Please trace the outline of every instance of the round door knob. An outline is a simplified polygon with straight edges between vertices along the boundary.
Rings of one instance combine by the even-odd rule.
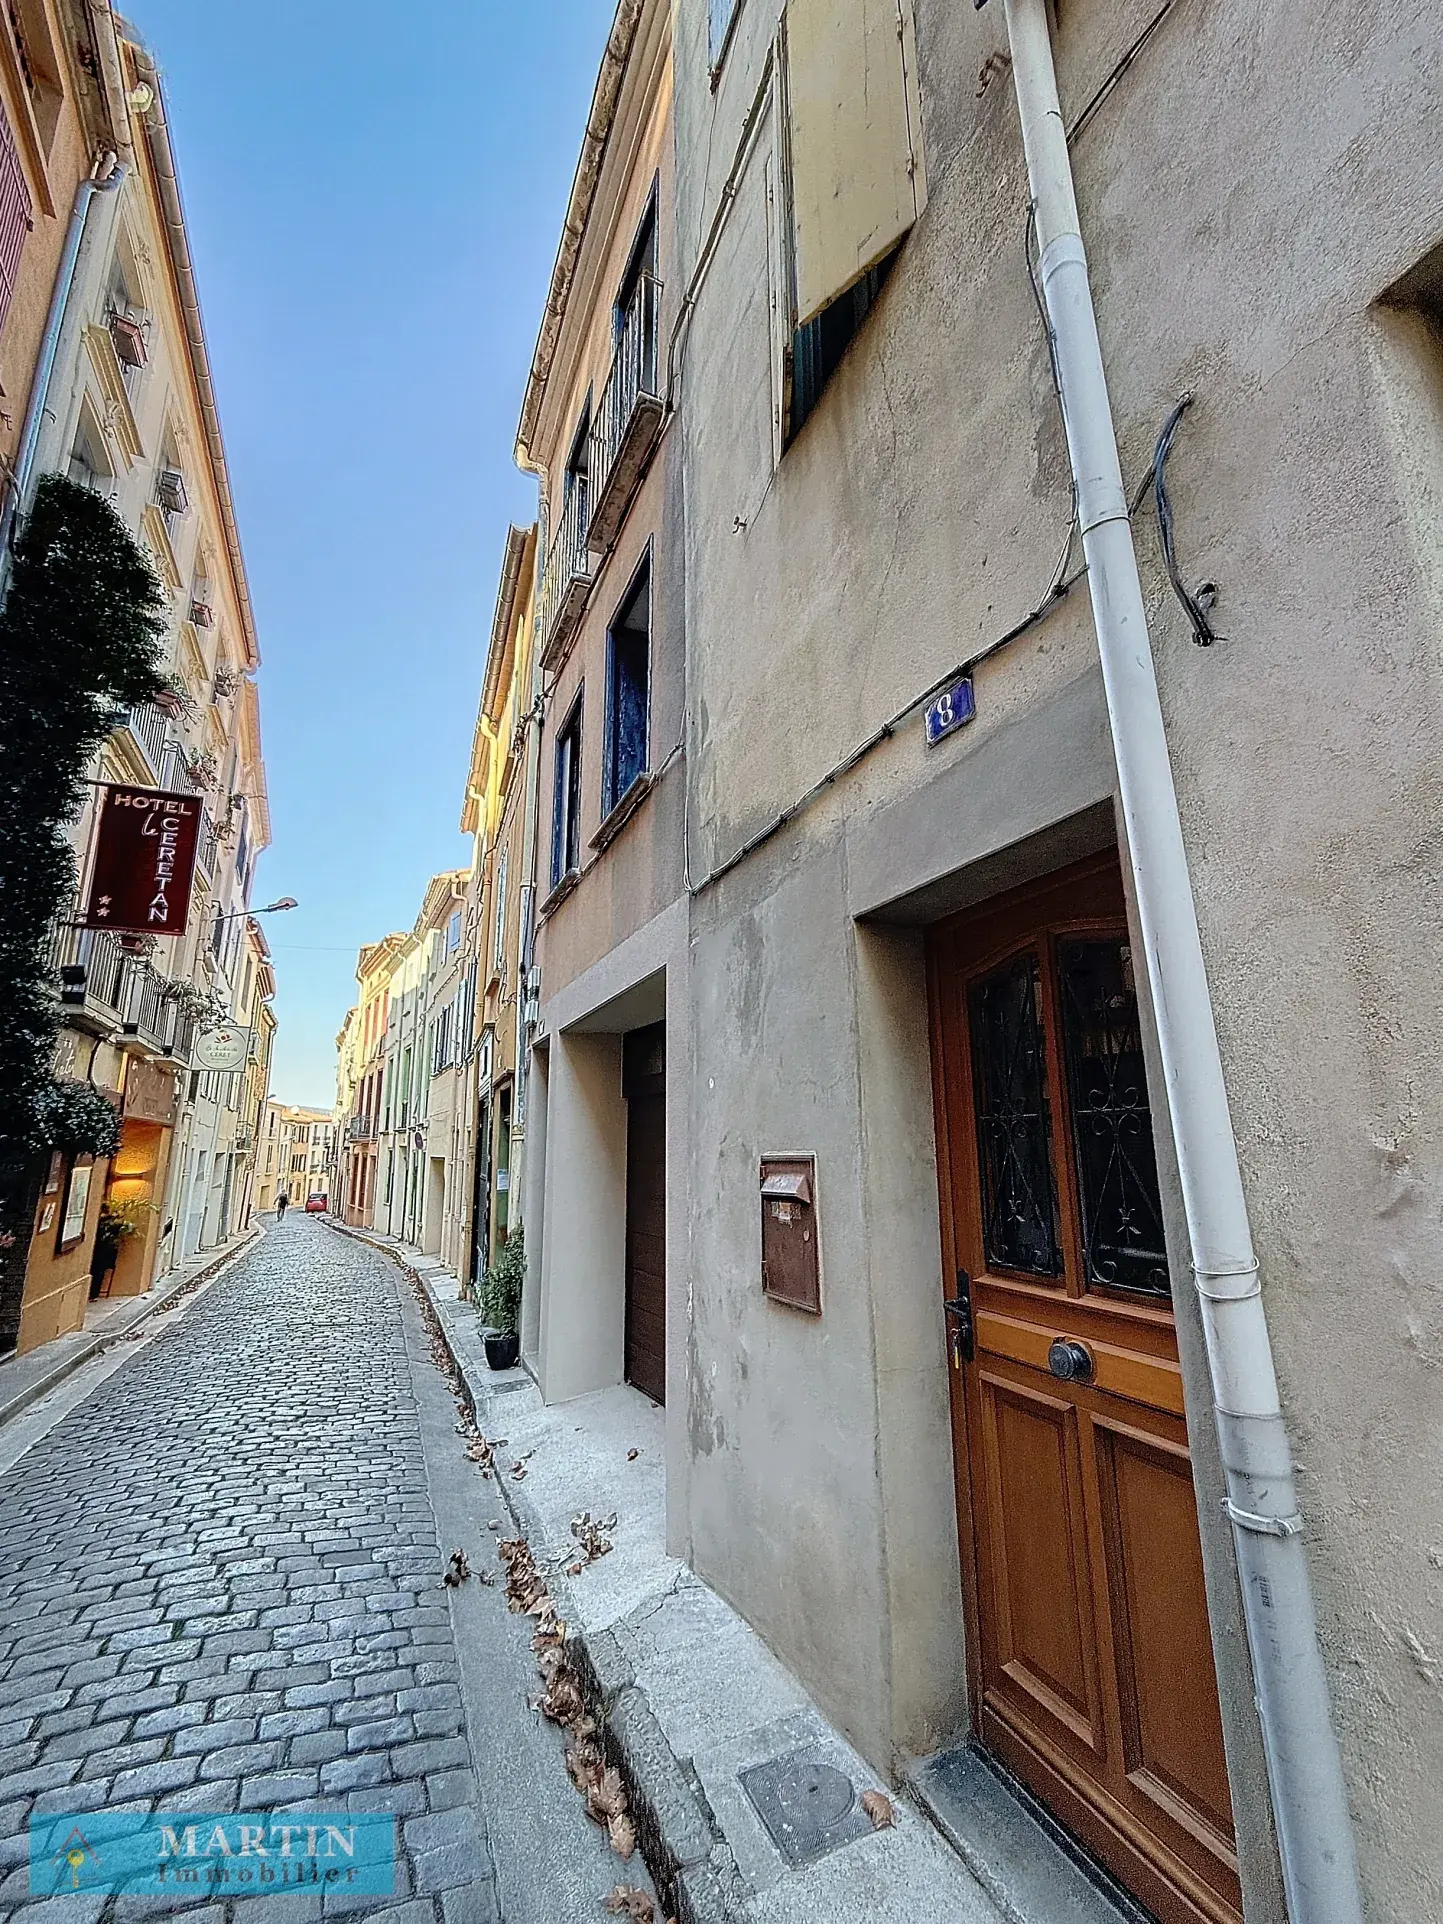
[[[1056,1339],[1050,1346],[1048,1353],[1048,1367],[1054,1378],[1070,1382],[1086,1382],[1091,1380],[1094,1372],[1093,1358],[1088,1348],[1082,1342],[1071,1339]]]

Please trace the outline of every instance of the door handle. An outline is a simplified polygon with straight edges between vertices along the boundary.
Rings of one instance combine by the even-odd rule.
[[[1059,1338],[1050,1343],[1047,1360],[1049,1371],[1057,1379],[1069,1382],[1086,1383],[1092,1380],[1094,1372],[1093,1356],[1087,1345],[1075,1339]]]
[[[970,1363],[975,1359],[975,1325],[973,1313],[971,1289],[972,1280],[966,1269],[958,1268],[956,1272],[957,1295],[950,1299],[944,1299],[944,1310],[946,1317],[953,1368],[958,1369],[964,1361]]]

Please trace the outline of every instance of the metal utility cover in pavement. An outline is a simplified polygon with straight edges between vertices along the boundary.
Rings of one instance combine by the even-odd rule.
[[[870,1831],[870,1822],[858,1802],[856,1789],[850,1778],[830,1760],[826,1746],[815,1745],[739,1772],[741,1785],[775,1846],[790,1865],[797,1868]]]

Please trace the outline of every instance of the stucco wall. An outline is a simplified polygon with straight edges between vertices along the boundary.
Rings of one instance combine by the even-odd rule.
[[[548,997],[557,992],[676,899],[682,888],[682,789],[676,761],[604,851],[589,846],[601,824],[609,625],[648,550],[651,558],[651,626],[649,768],[655,776],[681,743],[685,705],[684,612],[679,576],[680,454],[677,437],[668,431],[654,454],[611,550],[594,561],[594,584],[577,634],[549,682],[540,752],[538,896],[543,903],[550,892],[556,736],[584,687],[580,884],[542,923],[536,948]],[[570,443],[589,392],[594,410],[612,362],[614,299],[653,186],[657,197],[658,273],[663,285],[659,334],[664,379],[665,345],[681,299],[672,251],[674,223],[670,60],[663,58],[653,98],[638,115],[630,153],[617,133],[582,254],[535,452],[554,513]],[[624,131],[632,116],[623,112],[618,126]],[[639,72],[627,88],[643,84]]]
[[[1443,350],[1437,335],[1375,303],[1443,239],[1442,80],[1434,10],[1396,0],[1365,10],[1260,10],[1237,3],[1175,11],[1075,144],[1074,161],[1127,477],[1141,477],[1167,409],[1195,391],[1168,473],[1186,578],[1218,582],[1217,646],[1196,649],[1160,574],[1151,520],[1138,517],[1145,585],[1215,1008],[1310,1533],[1312,1562],[1370,1908],[1424,1924],[1443,1878],[1436,1786],[1443,1772],[1438,1636],[1443,1577],[1440,1093],[1438,756]],[[775,136],[764,124],[696,311],[684,362],[694,870],[724,858],[900,704],[1033,606],[1049,582],[1068,517],[1068,480],[1045,353],[1022,262],[1026,191],[1009,76],[978,73],[1004,42],[1002,12],[917,0],[930,202],[860,339],[773,474],[764,179]],[[739,1602],[874,1756],[927,1721],[882,1649],[897,1596],[878,1310],[880,1181],[866,1065],[880,1060],[862,1015],[838,820],[863,824],[938,766],[984,756],[997,727],[1080,682],[1094,647],[1080,593],[978,674],[978,723],[929,759],[916,718],[813,811],[697,903],[694,928],[697,1094],[694,1528],[698,1566]],[[715,94],[706,77],[704,8],[683,8],[677,31],[678,213],[684,247],[707,231],[777,9],[748,6]],[[815,1148],[821,1157],[826,1314],[805,1328],[758,1298],[754,1156],[761,1147]],[[1057,51],[1066,112],[1076,114],[1154,9],[1079,0],[1062,10]],[[890,1225],[921,1273],[926,1224]],[[993,761],[996,783],[1035,779]],[[944,1669],[934,1701],[957,1701]]]

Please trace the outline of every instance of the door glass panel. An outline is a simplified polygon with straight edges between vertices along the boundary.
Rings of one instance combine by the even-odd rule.
[[[1072,1110],[1072,1127],[1088,1285],[1163,1297],[1170,1294],[1147,1084],[1129,946],[1117,939],[1064,942],[1058,952],[1064,1050]]]
[[[984,1248],[988,1266],[1050,1277],[1061,1274],[1055,1186],[1051,1162],[1038,957],[1029,950],[969,988],[969,1022],[974,1071],[974,1097],[983,1209]]]

